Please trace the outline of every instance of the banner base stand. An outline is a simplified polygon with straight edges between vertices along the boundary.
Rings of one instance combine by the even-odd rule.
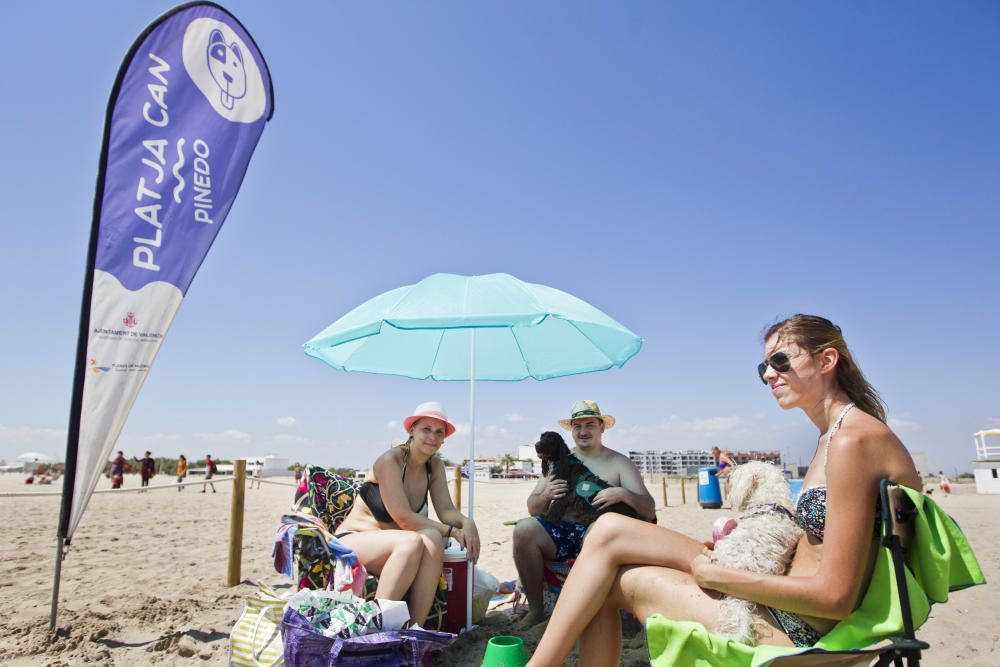
[[[60,586],[61,572],[61,568],[63,557],[64,541],[61,535],[57,539],[57,548],[55,568],[52,598],[50,615],[49,628],[50,632],[55,631]]]

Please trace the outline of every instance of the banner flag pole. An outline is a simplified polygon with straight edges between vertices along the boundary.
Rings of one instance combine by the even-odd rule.
[[[66,465],[58,530],[50,630],[55,628],[62,560],[131,409],[183,298],[235,201],[255,147],[274,110],[272,84],[267,64],[250,34],[234,16],[216,3],[199,1],[178,6],[153,21],[132,44],[117,73],[106,111],[87,257],[67,438]]]

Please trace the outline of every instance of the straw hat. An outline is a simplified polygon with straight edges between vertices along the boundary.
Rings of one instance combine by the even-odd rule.
[[[403,422],[405,431],[409,433],[414,423],[423,417],[436,419],[444,423],[446,427],[446,438],[453,434],[456,430],[456,426],[449,421],[440,403],[435,401],[430,401],[418,405],[411,416],[406,417]]]
[[[610,415],[603,415],[597,403],[591,400],[581,400],[574,405],[569,419],[558,420],[559,425],[566,430],[572,430],[572,420],[593,417],[600,419],[604,424],[605,429],[610,429],[615,425],[616,421],[614,417]]]

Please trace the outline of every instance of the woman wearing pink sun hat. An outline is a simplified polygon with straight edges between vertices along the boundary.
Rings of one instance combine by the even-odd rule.
[[[478,559],[480,543],[475,523],[455,508],[448,491],[444,463],[437,454],[443,443],[456,429],[439,403],[431,401],[421,404],[402,422],[409,437],[406,442],[382,454],[368,471],[355,503],[335,536],[356,552],[366,570],[380,574],[376,597],[407,601],[412,622],[423,625],[431,607],[441,572],[444,548],[450,538],[457,540],[474,560]],[[428,518],[428,495],[433,503],[438,521]]]

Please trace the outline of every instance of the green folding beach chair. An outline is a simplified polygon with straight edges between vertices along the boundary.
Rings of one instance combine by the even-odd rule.
[[[919,665],[921,652],[930,646],[915,638],[915,629],[926,621],[932,603],[946,601],[949,592],[986,582],[968,543],[955,522],[928,497],[918,492],[883,481],[880,488],[882,511],[882,539],[868,590],[858,609],[824,636],[814,647],[808,649],[768,646],[751,647],[710,633],[699,623],[671,621],[655,615],[646,622],[647,643],[653,667],[679,666],[802,667],[816,665]]]

